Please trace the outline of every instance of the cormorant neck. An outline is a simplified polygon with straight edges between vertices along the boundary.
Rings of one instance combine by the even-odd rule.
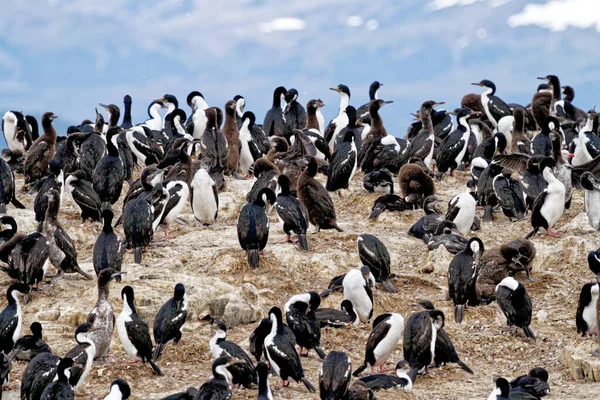
[[[82,332],[81,332],[76,335],[76,340],[78,344],[90,344],[90,345],[95,347],[94,343],[91,339],[86,336],[86,333]]]
[[[422,129],[426,131],[427,133],[432,134],[433,134],[433,126],[431,118],[431,114],[429,109],[425,107],[421,107],[419,113],[420,119],[422,123]]]
[[[346,93],[342,92],[340,92],[340,104],[339,113],[345,112],[346,108],[349,106],[349,102],[350,98]]]
[[[131,103],[125,103],[124,106],[124,112],[123,121],[122,125],[126,126],[128,125],[132,125],[131,108]]]
[[[55,129],[52,124],[52,121],[45,120],[42,124],[43,130],[45,135],[47,136],[47,140],[51,141],[56,142],[56,140],[57,134]]]
[[[371,131],[375,130],[383,133],[378,136],[379,137],[383,137],[387,135],[387,132],[383,124],[383,122],[379,114],[378,110],[370,110],[369,112],[371,119]]]
[[[552,157],[557,165],[559,164],[563,164],[564,160],[562,156],[561,147],[561,139],[560,135],[557,134],[553,140],[551,141],[552,149]]]
[[[107,139],[107,150],[109,155],[114,157],[118,157],[119,155],[118,145],[115,143],[118,139],[118,136],[119,135],[115,134],[108,138]]]
[[[320,132],[320,128],[317,116],[317,108],[312,107],[308,107],[307,110],[307,118],[306,129],[314,129]]]
[[[109,289],[110,282],[109,282],[102,284],[99,281],[98,286],[98,296],[99,300],[106,300],[109,298],[109,294],[110,290]]]

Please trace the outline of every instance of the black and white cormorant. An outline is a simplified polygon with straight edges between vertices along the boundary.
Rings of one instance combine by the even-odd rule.
[[[599,231],[600,229],[600,180],[594,176],[591,172],[587,171],[582,174],[580,179],[581,185],[585,189],[584,194],[584,200],[585,208],[588,218],[590,224],[594,230]]]
[[[576,145],[572,160],[572,166],[579,166],[588,163],[600,155],[600,140],[593,129],[595,117],[596,119],[596,114],[593,108],[588,114],[586,124],[579,131],[576,141]]]
[[[538,233],[540,228],[544,228],[549,236],[555,237],[558,235],[551,231],[551,230],[563,214],[565,210],[565,186],[555,176],[552,170],[556,164],[552,158],[546,157],[540,163],[540,168],[544,178],[548,185],[537,197],[534,201],[531,218],[531,223],[533,230],[524,238],[528,239]]]
[[[450,171],[451,176],[453,171],[459,167],[466,153],[471,131],[470,126],[466,119],[478,113],[466,108],[462,108],[449,113],[457,116],[457,129],[444,138],[443,142],[439,146],[436,163],[440,175]]]
[[[197,395],[198,395],[198,389],[191,386],[187,388],[185,392],[178,392],[163,398],[163,399],[160,400],[195,400]]]
[[[384,372],[384,364],[390,358],[401,338],[404,327],[404,318],[399,314],[393,313],[379,315],[373,322],[373,329],[368,338],[365,351],[364,363],[352,374],[357,377],[361,372],[370,367],[372,373],[376,367],[380,367],[380,372]]]
[[[368,192],[380,193],[387,194],[394,194],[393,175],[387,169],[383,168],[384,169],[372,171],[364,175],[363,180],[363,188]]]
[[[445,364],[454,363],[458,364],[462,369],[471,374],[474,373],[471,368],[460,359],[452,341],[444,328],[439,328],[437,332],[435,347],[435,352],[434,361],[436,366],[438,367]],[[420,307],[421,309],[430,311],[435,309],[435,308],[432,302],[428,300],[420,300],[416,305]]]
[[[87,336],[99,328],[92,328],[91,324],[85,323],[78,326],[75,333],[75,338],[78,344],[66,353],[65,357],[72,359],[74,364],[71,368],[71,374],[69,380],[75,391],[80,387],[91,370],[96,352],[95,343]]]
[[[114,311],[109,301],[109,292],[110,282],[114,279],[121,276],[124,272],[118,271],[112,268],[105,268],[99,272],[97,281],[98,291],[98,298],[94,307],[87,317],[87,321],[95,330],[88,334],[88,338],[94,342],[96,349],[95,359],[103,359],[107,356],[110,346],[114,329],[114,322],[115,320]]]
[[[257,372],[250,357],[242,348],[235,343],[226,339],[227,335],[227,329],[224,323],[220,321],[215,321],[211,326],[215,331],[215,335],[210,340],[209,345],[211,353],[214,358],[227,357],[240,361],[240,362],[229,366],[227,369],[231,375],[231,383],[234,385],[241,385],[248,388],[253,384],[258,384],[258,379]]]
[[[32,143],[32,138],[27,136],[26,120],[22,113],[17,111],[7,111],[2,118],[2,129],[7,146],[12,152],[19,151],[24,154],[31,145]]]
[[[554,131],[560,131],[560,125],[558,120],[554,117],[549,116],[545,119],[540,132],[535,136],[531,142],[531,150],[534,155],[540,155],[546,157],[550,157],[552,154],[552,144],[550,136],[550,133]]]
[[[485,90],[481,95],[481,103],[489,121],[493,124],[494,128],[498,127],[498,123],[503,117],[512,116],[512,112],[508,106],[503,100],[496,96],[495,97],[496,88],[495,84],[489,80],[483,80],[479,82],[471,84],[485,88]]]
[[[263,251],[268,241],[269,229],[269,219],[266,213],[266,201],[270,204],[274,204],[276,199],[273,191],[269,188],[264,188],[259,191],[255,200],[244,205],[239,214],[237,224],[238,239],[241,246],[247,253],[248,257],[248,264],[255,270],[259,265],[259,253]]]
[[[347,131],[344,137],[344,141],[340,147],[333,154],[329,165],[327,177],[326,189],[331,192],[338,191],[339,196],[342,197],[341,190],[344,189],[348,189],[349,184],[357,169],[357,150],[355,142],[355,133],[351,131]]]
[[[148,196],[141,196],[128,202],[125,206],[123,213],[123,228],[128,249],[133,249],[135,262],[141,265],[142,259],[142,252],[150,243],[153,237],[154,231],[153,229],[154,211],[153,201],[163,195],[163,187],[161,183],[157,183]]]
[[[9,265],[7,267],[0,265],[0,269],[7,273],[10,277],[30,286],[38,286],[45,276],[49,262],[49,244],[47,238],[41,233],[35,232],[27,235],[16,233],[9,240],[0,246],[0,259]]]
[[[61,361],[60,357],[51,353],[41,353],[32,359],[25,368],[21,381],[21,386],[20,391],[21,399],[40,399],[42,393],[48,384],[50,384],[55,378],[57,373],[58,365]]]
[[[163,185],[168,194],[168,199],[164,207],[160,220],[159,225],[163,225],[166,239],[172,239],[176,237],[169,234],[169,227],[170,223],[176,220],[185,206],[189,197],[190,190],[187,180],[172,180],[167,176],[167,181]],[[190,161],[190,167],[188,171],[186,171],[186,175],[190,174],[190,184],[192,179],[191,172],[191,159]],[[189,159],[188,155],[184,153],[184,156]]]
[[[273,395],[268,382],[269,372],[269,368],[267,364],[263,362],[257,362],[256,369],[258,377],[258,396],[257,400],[273,400]]]
[[[546,369],[541,367],[531,368],[528,375],[523,375],[516,378],[510,382],[510,390],[509,399],[539,399],[550,393],[550,387],[548,383],[549,375]]]
[[[372,207],[372,210],[368,218],[371,219],[377,219],[384,211],[397,212],[414,209],[412,204],[406,202],[404,199],[397,195],[393,194],[386,194],[376,199]]]
[[[52,189],[45,194],[48,199],[48,206],[43,227],[43,233],[47,238],[49,246],[49,258],[51,263],[58,271],[59,277],[64,273],[78,273],[86,279],[91,280],[91,276],[82,270],[78,264],[77,253],[74,242],[57,219],[60,204],[59,193],[56,189]]]
[[[346,109],[346,114],[349,120],[348,125],[341,130],[338,134],[336,140],[334,144],[333,153],[337,152],[340,147],[344,142],[348,133],[351,132],[354,137],[354,141],[358,154],[358,160],[361,160],[362,154],[362,137],[361,130],[359,126],[357,126],[356,111],[353,106],[348,106]],[[321,153],[324,150],[319,146],[318,148]],[[320,152],[317,157],[323,158]],[[315,140],[315,147],[318,144]]]
[[[38,322],[33,322],[30,326],[31,335],[25,335],[17,340],[12,351],[11,358],[15,358],[19,360],[30,361],[39,354],[46,353],[52,353],[50,347],[44,342],[42,334],[42,325]]]
[[[589,282],[582,287],[577,308],[576,319],[577,332],[583,337],[600,334],[597,316],[597,305],[599,294],[599,284],[596,282]]]
[[[509,400],[509,393],[510,389],[509,382],[504,378],[500,377],[500,378],[495,379],[495,388],[490,394],[486,400]]]
[[[358,236],[357,243],[358,254],[362,264],[369,267],[372,274],[377,282],[382,284],[386,291],[392,293],[396,293],[398,290],[389,280],[391,274],[390,269],[391,262],[389,253],[384,243],[375,236],[370,234],[363,234]]]
[[[399,387],[406,391],[410,391],[412,388],[412,381],[404,369],[407,363],[403,359],[395,365],[395,375],[379,374],[372,374],[358,379],[366,384],[366,386],[373,391],[385,390]]]
[[[55,154],[53,160],[57,161],[65,174],[71,173],[79,169],[79,162],[80,158],[79,153],[79,148],[82,142],[84,142],[92,133],[84,133],[74,132],[69,134],[66,139],[61,138],[61,142],[57,142]]]
[[[459,253],[451,260],[448,271],[448,278],[449,296],[454,304],[454,312],[455,320],[458,324],[462,322],[466,305],[474,306],[479,303],[480,292],[478,294],[477,281],[478,271],[480,258],[484,251],[484,246],[482,241],[478,237],[474,237],[469,240],[465,249]]]
[[[116,271],[121,271],[124,248],[121,240],[118,235],[114,232],[112,225],[113,213],[111,210],[106,210],[102,211],[103,228],[96,241],[93,250],[93,264],[96,275],[99,275],[102,270],[109,268],[113,269]],[[117,275],[116,280],[121,282],[121,277]]]
[[[149,363],[155,375],[162,375],[160,368],[154,363],[153,356],[153,347],[148,326],[137,313],[134,300],[134,292],[132,286],[127,286],[122,289],[121,294],[123,301],[123,309],[116,321],[118,335],[125,350],[130,357],[136,360]]]
[[[233,99],[236,103],[236,119],[238,127],[238,129],[240,128],[242,123],[242,119],[244,112],[246,103],[245,98],[241,95],[238,94],[233,97]]]
[[[153,357],[154,361],[158,360],[165,346],[173,341],[177,345],[181,339],[183,327],[186,321],[188,313],[188,304],[187,295],[185,287],[182,283],[177,283],[174,288],[174,292],[173,297],[169,299],[166,303],[161,306],[154,320],[153,328],[153,332],[156,346]]]
[[[74,368],[74,360],[68,357],[64,357],[59,363],[57,369],[57,380],[49,384],[42,393],[40,400],[74,400],[75,396],[73,387],[70,381],[72,372],[72,368]]]
[[[494,161],[505,167],[515,170],[521,174],[520,184],[523,189],[524,198],[527,204],[528,209],[532,209],[536,197],[548,186],[540,170],[540,163],[544,157],[539,155],[533,156],[518,154],[513,154],[511,155],[507,155],[497,156]]]
[[[326,308],[319,308],[314,312],[316,318],[320,323],[321,327],[329,326],[334,328],[338,328],[353,324],[359,324],[358,316],[354,311],[352,302],[348,300],[343,300],[340,306],[341,310]]]
[[[445,320],[444,312],[437,310],[429,310],[413,313],[407,320],[403,336],[403,350],[404,358],[408,363],[410,367],[409,375],[411,382],[415,382],[418,373],[423,370],[427,373],[429,366],[435,359],[435,347],[438,330],[443,328]]]
[[[409,235],[423,240],[427,244],[435,232],[440,222],[444,219],[442,211],[438,206],[443,200],[434,195],[431,195],[426,198],[423,203],[423,209],[426,215],[422,217],[413,225],[412,225],[408,232]]]
[[[209,107],[202,93],[198,91],[191,91],[188,95],[186,100],[191,109],[191,114],[186,125],[186,130],[192,135],[193,139],[198,140],[201,138],[206,129],[207,119],[205,111]]]
[[[268,136],[284,136],[284,127],[285,123],[283,115],[282,101],[285,101],[285,96],[287,92],[286,87],[280,86],[274,89],[272,106],[270,110],[266,113],[263,124],[263,129]]]
[[[227,368],[240,362],[240,361],[226,356],[222,356],[213,361],[212,368],[213,377],[207,381],[201,386],[195,399],[196,400],[230,400],[232,393],[231,387],[232,385],[232,375]]]
[[[297,184],[298,199],[302,202],[308,211],[310,223],[314,225],[317,233],[322,229],[335,229],[340,232],[343,230],[337,224],[335,208],[332,200],[327,190],[320,182],[315,179],[318,169],[318,165],[317,161],[314,157],[310,157],[307,167],[299,176]]]
[[[292,296],[286,303],[284,307],[287,324],[294,334],[296,338],[296,342],[300,350],[300,355],[308,355],[310,349],[314,349],[321,359],[325,359],[325,354],[320,345],[321,332],[320,329],[320,323],[317,319],[314,312],[319,307],[321,300],[320,296],[315,292],[310,292]],[[306,353],[303,352],[306,348]]]
[[[191,202],[191,206],[195,219],[205,226],[211,225],[216,221],[218,214],[219,200],[217,187],[215,182],[207,168],[201,167],[194,175],[190,188]]]
[[[511,277],[505,277],[496,288],[496,300],[499,307],[507,319],[507,325],[511,327],[523,329],[526,337],[536,339],[534,334],[530,327],[532,312],[532,304],[531,299],[527,293],[524,286]]]
[[[62,201],[64,186],[64,175],[59,163],[55,160],[52,160],[49,165],[49,174],[39,182],[42,182],[34,201],[34,205],[35,219],[38,224],[37,230],[41,232],[43,228],[43,225],[48,206],[48,197],[45,195],[52,189],[58,191],[59,195],[59,208]]]
[[[8,162],[4,158],[4,153],[0,160],[0,214],[6,214],[6,206],[11,202],[16,208],[23,209],[26,207],[16,198],[15,191],[15,181],[14,174]]]
[[[34,183],[47,174],[49,162],[54,157],[57,133],[51,122],[58,117],[51,112],[46,112],[42,117],[42,126],[45,133],[35,141],[27,151],[23,168],[24,168],[25,186]]]
[[[517,221],[523,219],[527,211],[527,206],[523,194],[523,189],[519,181],[512,178],[512,170],[508,168],[504,168],[501,174],[493,178],[493,189],[499,204],[505,216],[507,216],[512,223],[514,217]]]
[[[279,217],[283,223],[283,229],[287,236],[286,242],[291,242],[290,236],[293,231],[298,237],[298,243],[301,248],[306,251],[309,249],[306,235],[309,223],[309,219],[308,212],[303,204],[295,197],[290,194],[290,185],[289,178],[285,175],[281,175],[277,178],[280,189],[280,193],[276,196],[275,205],[275,209]]]
[[[335,91],[340,94],[340,104],[338,114],[334,119],[330,121],[327,127],[325,128],[324,137],[328,143],[331,151],[334,151],[334,144],[340,131],[347,126],[349,121],[348,116],[346,113],[346,109],[349,105],[350,99],[350,89],[346,85],[340,84],[335,87],[329,89]]]
[[[359,119],[364,117],[368,117],[369,113],[368,110],[369,103],[374,100],[379,100],[379,90],[384,84],[377,81],[373,81],[369,87],[369,102],[366,103],[360,106],[357,110],[357,118]]]
[[[363,154],[359,163],[362,171],[365,173],[384,168],[388,169],[391,173],[397,173],[401,166],[408,161],[410,152],[410,143],[406,140],[397,138],[388,134],[381,117],[379,113],[380,108],[387,104],[393,103],[393,101],[375,100],[369,104],[369,112],[371,120],[371,128],[365,136],[365,129],[362,133],[362,151],[358,153]]]
[[[109,208],[118,200],[121,193],[125,176],[125,171],[124,164],[120,157],[117,141],[119,135],[123,130],[119,127],[111,127],[107,134],[107,147],[108,153],[100,159],[94,170],[92,183],[95,191],[101,200],[103,209]]]
[[[327,400],[342,399],[346,396],[351,379],[351,374],[352,368],[350,359],[346,353],[338,351],[330,351],[323,361],[319,374],[319,390],[320,398]]]
[[[129,385],[125,380],[121,379],[116,379],[111,383],[110,387],[110,391],[108,395],[103,400],[124,400],[128,399],[131,395],[131,389]]]
[[[373,314],[373,298],[372,287],[374,284],[374,278],[371,280],[372,275],[368,267],[364,266],[360,269],[353,269],[344,276],[342,284],[344,295],[344,300],[349,300],[352,304],[354,310],[359,318],[355,323],[356,324],[359,322],[366,323],[370,320]]]
[[[240,141],[241,146],[240,151],[239,168],[243,178],[250,178],[249,171],[251,166],[256,160],[262,156],[262,152],[255,141],[252,132],[256,128],[255,123],[255,114],[249,111],[243,114],[241,126],[239,127]]]
[[[66,190],[71,200],[79,210],[83,222],[85,222],[88,218],[93,221],[100,221],[101,215],[101,208],[102,204],[98,195],[90,182],[86,180],[86,173],[82,170],[78,170],[68,175],[65,181]]]
[[[21,333],[23,321],[23,314],[20,299],[25,296],[25,301],[26,303],[29,293],[29,287],[23,283],[17,282],[8,287],[6,294],[8,302],[7,306],[0,313],[0,350],[6,354],[11,352]]]
[[[295,341],[287,334],[284,329],[281,309],[274,307],[269,311],[269,317],[271,324],[271,329],[269,334],[265,337],[264,342],[265,352],[270,365],[273,372],[281,378],[281,387],[289,385],[288,379],[291,378],[298,382],[302,382],[311,393],[316,391],[313,385],[305,378],[304,373],[299,356],[295,348]]]
[[[143,162],[146,166],[159,163],[163,156],[162,149],[147,135],[151,132],[146,132],[147,127],[141,126],[135,126],[124,132],[126,142],[131,152],[139,162]]]
[[[467,190],[453,197],[448,204],[448,209],[445,216],[445,220],[451,221],[455,224],[458,231],[465,236],[470,232],[475,218],[475,214],[477,203],[475,199],[472,195],[468,187]]]

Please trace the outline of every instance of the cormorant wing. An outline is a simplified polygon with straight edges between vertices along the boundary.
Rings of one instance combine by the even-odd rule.
[[[531,156],[526,154],[522,154],[518,154],[498,155],[493,158],[493,162],[497,163],[503,167],[512,169],[516,171],[521,175],[525,172],[527,168],[527,164]]]

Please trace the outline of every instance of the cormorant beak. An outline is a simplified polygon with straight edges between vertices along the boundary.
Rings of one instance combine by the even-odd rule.
[[[438,102],[434,103],[434,107],[445,104],[445,103],[443,100],[442,102]]]
[[[100,106],[107,110],[108,110],[108,106],[104,104],[100,103],[99,104]]]
[[[114,273],[111,276],[111,278],[115,278],[115,277],[127,274],[127,272],[123,271],[118,271]]]
[[[457,114],[458,113],[454,110],[449,112],[448,113],[448,114],[456,116]]]
[[[357,119],[356,124],[358,126],[362,126],[364,125],[360,119]]]
[[[335,88],[328,88],[331,90],[338,92],[340,91],[339,87],[336,86]]]
[[[23,296],[23,300],[24,304],[28,304],[31,298],[30,294],[28,293]]]
[[[326,104],[321,101],[318,102],[319,107],[324,107],[325,105]]]
[[[538,80],[544,80],[548,81],[549,80],[545,77],[537,77]]]
[[[483,85],[482,84],[477,82],[478,83],[471,83],[471,85],[473,85],[482,87]]]
[[[384,104],[385,105],[386,104],[390,104],[394,102],[392,101],[383,101],[382,104]]]
[[[58,116],[54,115],[53,114],[50,118],[50,120],[53,120],[58,118]]]

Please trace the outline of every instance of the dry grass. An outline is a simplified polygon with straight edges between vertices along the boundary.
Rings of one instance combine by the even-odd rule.
[[[448,316],[446,327],[462,359],[476,372],[471,376],[455,366],[445,366],[418,380],[412,392],[390,391],[377,395],[382,399],[483,399],[493,389],[493,376],[514,377],[535,366],[544,366],[549,370],[554,399],[592,398],[599,385],[572,379],[558,360],[563,347],[574,343],[589,345],[589,340],[577,339],[574,318],[580,286],[591,278],[585,257],[588,251],[597,247],[596,234],[589,229],[583,212],[582,193],[576,192],[572,207],[558,223],[558,231],[565,235],[560,240],[538,235],[533,240],[539,252],[532,272],[537,281],[524,283],[534,302],[533,329],[538,336],[537,342],[527,341],[521,333],[516,336],[503,332],[505,321],[494,304],[468,309],[462,325],[453,322],[451,302],[446,301],[446,271],[451,256],[444,249],[429,253],[422,242],[406,235],[408,228],[422,215],[422,211],[383,214],[376,222],[367,219],[376,196],[362,191],[362,175],[358,174],[343,199],[332,194],[342,232],[328,231],[308,235],[310,253],[301,252],[295,245],[278,243],[284,236],[273,214],[269,243],[256,271],[249,270],[245,254],[239,247],[235,226],[237,214],[243,203],[242,196],[251,186],[251,181],[228,181],[217,223],[210,227],[198,226],[187,206],[184,217],[191,226],[172,224],[171,231],[178,238],[149,249],[144,255],[144,266],[125,265],[128,274],[122,283],[113,285],[111,301],[117,313],[121,311],[120,290],[126,284],[134,286],[140,314],[150,325],[159,306],[171,296],[173,284],[181,280],[188,287],[192,314],[180,345],[167,347],[159,363],[166,376],[154,377],[147,365],[131,365],[115,334],[107,364],[96,365],[77,396],[82,399],[104,399],[112,379],[125,378],[132,386],[134,399],[156,399],[191,386],[199,387],[210,375],[211,356],[207,345],[212,332],[200,320],[206,313],[212,292],[197,282],[216,280],[237,288],[248,281],[258,288],[264,313],[273,305],[282,306],[291,295],[311,290],[322,291],[331,278],[359,265],[355,238],[363,233],[376,234],[387,246],[392,258],[392,271],[399,294],[375,291],[375,315],[387,312],[400,312],[406,319],[414,310],[410,304],[421,298],[429,299]],[[92,308],[96,295],[95,282],[85,281],[76,276],[69,276],[34,294],[32,302],[24,306],[24,334],[32,321],[39,320],[44,326],[46,339],[57,354],[64,355],[74,344],[73,331]],[[323,329],[322,346],[326,351],[339,350],[348,352],[355,368],[362,362],[369,325],[339,329]],[[83,225],[66,196],[59,218],[75,241],[83,269],[91,271],[91,250],[101,225]],[[489,249],[525,234],[530,230],[529,221],[513,223],[497,213],[493,224],[484,224],[478,234]],[[462,190],[467,177],[458,174],[438,184],[437,194],[447,200]],[[299,383],[279,391],[274,376],[270,381],[277,398],[317,399]],[[302,359],[307,378],[317,387],[320,362],[312,351],[310,357]],[[229,338],[247,348],[247,339],[254,328],[252,324],[230,329]],[[33,231],[32,212],[11,210],[23,231]],[[19,388],[24,364],[16,363],[8,389]],[[343,297],[337,292],[323,301],[323,307],[338,307]],[[256,399],[254,390],[239,390],[232,398]],[[403,357],[400,344],[390,360],[390,365]],[[0,279],[0,290],[4,292],[10,281],[4,274]],[[30,207],[34,199],[20,194],[20,199]],[[126,255],[126,263],[132,263],[132,255]]]

